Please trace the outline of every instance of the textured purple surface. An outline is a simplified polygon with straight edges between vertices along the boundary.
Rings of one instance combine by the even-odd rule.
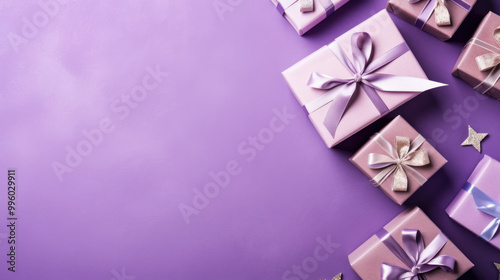
[[[451,85],[421,95],[363,131],[338,149],[328,150],[287,87],[280,72],[384,7],[383,0],[353,0],[301,38],[286,21],[278,15],[270,1],[230,0],[180,1],[157,0],[75,1],[60,5],[45,19],[36,1],[0,1],[0,52],[1,172],[6,183],[7,168],[16,168],[18,185],[17,272],[7,272],[6,186],[0,194],[0,278],[17,280],[124,279],[220,279],[329,279],[341,271],[347,280],[358,278],[348,264],[346,256],[406,207],[397,205],[368,182],[367,178],[348,161],[349,156],[373,133],[400,113],[448,159],[449,163],[407,202],[407,206],[418,204],[445,233],[477,266],[461,279],[496,279],[498,273],[491,262],[500,260],[500,252],[449,219],[444,210],[460,189],[482,156],[471,147],[460,147],[467,134],[467,124],[491,135],[483,142],[483,152],[500,159],[499,138],[500,103],[492,99],[482,99],[464,82],[449,75],[461,49],[483,16],[490,10],[500,13],[500,3],[495,0],[480,0],[453,39],[445,43],[392,16],[429,78]],[[195,193],[206,185],[214,190],[210,173],[228,169],[233,172],[229,184],[212,195],[207,205],[185,220],[178,209],[183,204],[192,207]],[[80,161],[75,157],[59,181],[53,168],[55,162],[66,165],[67,147],[87,153]],[[96,138],[89,151],[84,133],[98,129],[100,124],[108,133]],[[284,124],[274,116],[284,108],[295,116]],[[149,71],[158,67],[169,76],[150,79]],[[251,148],[250,137],[260,136],[264,143]],[[41,27],[30,31],[24,19],[33,23],[33,16]],[[335,245],[325,251],[320,244],[329,237]],[[293,274],[293,265],[303,265],[302,278]],[[9,43],[15,36],[19,45]],[[143,82],[149,90],[141,93]]]

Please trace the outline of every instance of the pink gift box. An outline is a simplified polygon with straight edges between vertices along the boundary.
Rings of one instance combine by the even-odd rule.
[[[333,147],[388,113],[421,93],[422,92],[388,92],[377,90],[375,91],[389,110],[382,115],[372,101],[363,89],[359,89],[350,102],[338,125],[334,137],[323,123],[329,109],[329,105],[324,106],[309,114],[309,118],[328,147]],[[324,46],[286,70],[282,73],[289,87],[299,102],[303,106],[328,92],[328,90],[315,89],[309,86],[308,82],[313,72],[319,73],[338,78],[352,79],[353,75],[346,68],[328,46]],[[367,32],[371,37],[373,44],[373,61],[405,42],[386,10],[383,10],[339,37],[335,41],[348,57],[352,57],[351,44],[351,36],[357,32]],[[427,80],[427,76],[410,50],[376,71],[375,73],[388,74],[418,78]]]
[[[477,209],[472,193],[464,188],[458,194],[448,207],[446,211],[451,218],[477,235],[480,236],[487,227],[495,218]],[[486,155],[478,164],[468,180],[466,185],[470,185],[474,186],[491,198],[497,202],[500,202],[500,189],[498,183],[498,175],[500,172],[500,162]],[[489,242],[496,247],[500,249],[500,234],[495,234]]]
[[[423,25],[422,30],[438,38],[443,41],[450,39],[454,34],[465,19],[477,0],[445,0],[445,5],[449,12],[451,20],[451,25],[447,26],[438,26],[435,21],[435,16],[433,11],[432,13],[426,22],[424,18],[425,25]],[[421,15],[425,8],[429,8],[433,10],[436,0],[423,0],[413,4],[406,0],[389,0],[386,7],[388,11],[396,15],[402,19],[412,24],[419,25],[416,24],[417,18]]]
[[[492,85],[488,85],[483,83],[490,74],[497,74],[496,76],[500,75],[500,67],[496,67],[493,73],[490,71],[480,71],[476,62],[476,57],[493,52],[500,53],[500,47],[494,39],[493,34],[494,29],[500,27],[500,16],[492,12],[489,12],[480,24],[472,38],[467,44],[463,50],[453,70],[452,74],[457,77],[463,80],[475,88],[478,92],[489,95],[496,99],[500,100],[500,82],[497,82]],[[498,50],[491,49],[492,47]]]
[[[362,279],[366,280],[370,279],[377,280],[381,280],[381,267],[383,263],[401,267],[407,269],[411,269],[406,265],[381,241],[378,235],[383,229],[369,239],[348,256],[349,261],[351,266]],[[402,230],[419,230],[426,247],[442,232],[426,215],[420,208],[416,207],[415,208],[406,210],[400,214],[390,222],[383,228],[403,248],[402,235]],[[424,274],[427,280],[449,280],[458,278],[474,266],[471,262],[455,245],[451,240],[447,240],[444,246],[438,253],[438,255],[446,255],[456,259],[453,272],[446,272],[439,268],[433,270]]]
[[[371,153],[385,155],[389,155],[377,142],[373,136],[369,141],[358,150],[349,160],[360,169],[368,178],[372,179],[383,170],[381,169],[373,169],[369,167],[368,161]],[[397,136],[408,137],[412,143],[420,134],[405,120],[400,116],[398,116],[393,120],[378,133],[384,139],[396,148],[395,143]],[[407,172],[408,184],[408,191],[393,191],[392,188],[395,174],[394,173],[378,186],[382,191],[394,201],[400,205],[404,203],[415,191],[421,187],[418,181]],[[424,166],[412,167],[427,180],[439,170],[448,161],[431,145],[426,141],[418,149],[427,151],[430,160],[430,164]]]
[[[288,20],[295,29],[299,35],[302,35],[308,31],[327,17],[333,11],[338,9],[350,0],[314,0],[314,12],[304,12],[304,13],[300,11],[300,0],[271,0],[273,4],[277,7],[279,12]],[[325,6],[332,4],[331,10],[327,13],[322,3],[323,2]]]

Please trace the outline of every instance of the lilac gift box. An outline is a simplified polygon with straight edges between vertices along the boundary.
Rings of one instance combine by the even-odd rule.
[[[402,84],[420,88],[413,91],[408,90],[386,91],[376,89],[372,92],[386,108],[385,113],[381,111],[365,88],[359,88],[350,100],[343,113],[334,133],[325,124],[330,109],[337,100],[342,100],[343,96],[331,100],[309,113],[309,118],[328,147],[333,147],[388,113],[428,89],[444,85],[429,81],[426,75],[386,11],[383,10],[339,37],[329,45],[321,48],[289,68],[282,73],[289,87],[301,105],[307,108],[309,104],[314,103],[329,94],[332,90],[345,89],[340,86],[331,90],[313,88],[309,83],[314,74],[319,73],[324,77],[333,77],[338,80],[359,79],[358,74],[354,75],[345,65],[345,61],[351,59],[353,50],[352,41],[358,32],[364,32],[370,36],[373,47],[372,62],[387,58],[387,54],[389,54],[399,47],[406,48],[403,53],[375,71],[375,75],[393,75],[404,79],[409,77],[415,81],[399,82],[399,88]],[[346,59],[340,59],[338,54],[334,53],[333,48],[339,52],[346,54]]]
[[[490,242],[491,244],[500,249],[500,235],[496,234],[495,226],[498,222],[497,218],[477,209],[476,201],[483,200],[493,208],[500,210],[498,202],[500,202],[500,190],[498,182],[498,175],[500,172],[500,162],[486,155],[485,155],[468,179],[466,185],[458,194],[448,207],[446,211],[451,218],[477,235]],[[490,241],[483,233],[491,225],[492,227],[492,237]],[[488,196],[490,200],[481,198],[481,196]]]
[[[291,24],[295,29],[299,35],[302,35],[308,31],[323,20],[333,12],[349,1],[350,0],[313,0],[314,11],[310,12],[300,12],[300,0],[271,0],[276,7],[279,13],[283,15]]]
[[[406,248],[402,241],[403,231],[406,237],[408,232],[418,230],[426,250],[430,247],[434,247],[433,241],[438,238],[446,242],[440,250],[437,250],[436,256],[447,256],[453,258],[455,261],[449,273],[438,267],[424,274],[427,280],[446,280],[457,279],[467,271],[474,266],[471,262],[455,245],[452,241],[447,239],[441,231],[426,215],[420,208],[416,207],[415,208],[406,210],[400,214],[348,256],[349,261],[351,266],[360,277],[365,280],[371,279],[376,280],[381,279],[382,269],[383,264],[391,266],[396,266],[410,271],[415,267],[410,267],[398,257],[386,244],[386,240],[395,241],[401,247],[400,249]],[[401,279],[399,278],[387,278],[390,279]]]
[[[380,140],[385,141],[396,149],[396,137],[408,137],[411,143],[410,148],[413,146],[417,137],[425,142],[417,149],[427,153],[430,163],[423,166],[410,166],[405,168],[412,168],[422,176],[422,180],[418,181],[418,176],[413,176],[406,170],[407,180],[407,191],[393,191],[393,184],[395,173],[394,171],[386,180],[376,185],[394,201],[401,205],[418,189],[423,185],[421,183],[426,181],[439,170],[448,161],[431,145],[407,122],[399,115],[387,125],[356,152],[349,160],[360,169],[368,178],[372,179],[382,172],[383,168],[373,169],[369,167],[369,159],[372,153],[385,156],[391,156],[380,144]],[[396,165],[388,166],[390,168]]]
[[[496,99],[500,100],[500,82],[498,82],[498,77],[500,77],[500,67],[496,67],[490,71],[480,71],[476,62],[476,57],[490,53],[496,53],[500,54],[500,45],[495,40],[493,34],[495,29],[500,27],[500,16],[490,11],[481,22],[472,38],[467,44],[460,55],[452,73],[454,76],[458,77],[474,87],[475,90],[481,93],[489,95]]]
[[[451,25],[443,26],[436,25],[434,9],[437,0],[422,0],[412,4],[409,0],[389,0],[386,7],[388,11],[396,15],[402,19],[420,28],[424,31],[444,41],[450,39],[454,34],[465,19],[477,0],[445,0],[444,3],[450,15]]]

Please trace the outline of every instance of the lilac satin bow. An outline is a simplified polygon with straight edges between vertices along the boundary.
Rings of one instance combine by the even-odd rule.
[[[429,272],[435,269],[440,268],[447,272],[453,272],[456,260],[453,257],[445,255],[437,255],[444,246],[448,240],[444,234],[439,233],[426,248],[419,230],[414,230],[404,229],[402,232],[403,249],[391,235],[383,227],[376,235],[392,253],[400,259],[408,268],[403,268],[389,264],[383,263],[381,267],[382,280],[421,280],[425,279],[424,274]]]
[[[451,25],[451,21],[448,9],[445,6],[443,0],[425,0],[427,1],[418,17],[415,22],[415,26],[421,29],[423,29],[425,25],[430,18],[433,12],[435,12],[435,18],[437,26],[442,26]],[[471,11],[472,6],[464,0],[449,0],[466,11]],[[424,0],[407,0],[412,4],[417,3]]]
[[[373,139],[387,154],[370,153],[368,159],[368,166],[372,169],[383,169],[371,180],[377,187],[386,180],[395,172],[392,188],[393,191],[408,191],[408,181],[407,174],[416,180],[418,184],[422,185],[428,180],[416,170],[412,167],[418,167],[430,164],[430,160],[427,151],[420,148],[426,140],[419,134],[412,143],[408,137],[396,136],[396,148],[393,147],[390,142],[385,139],[382,135],[377,133]]]
[[[486,194],[478,188],[467,181],[465,188],[464,186],[465,191],[469,192],[472,196],[477,209],[482,212],[488,215],[492,216],[493,220],[486,227],[481,234],[480,237],[489,242],[496,234],[499,228],[500,224],[500,204]]]
[[[312,73],[308,82],[308,86],[318,89],[328,90],[323,94],[305,105],[306,110],[311,113],[328,104],[331,104],[325,118],[324,124],[333,137],[350,101],[360,88],[365,92],[381,115],[390,112],[388,108],[376,91],[376,90],[389,92],[422,92],[427,90],[446,85],[425,79],[387,74],[373,73],[409,51],[409,47],[405,42],[401,43],[381,56],[372,61],[373,47],[373,43],[370,34],[363,32],[353,33],[351,37],[352,54],[354,63],[351,62],[338,43],[335,41],[328,46],[341,63],[353,76],[347,79],[335,78],[314,72]]]

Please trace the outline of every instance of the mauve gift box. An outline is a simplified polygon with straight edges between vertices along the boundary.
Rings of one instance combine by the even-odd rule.
[[[342,6],[350,0],[313,0],[314,4],[314,12],[304,12],[304,13],[300,11],[300,0],[271,0],[276,7],[279,3],[284,9],[283,15],[290,23],[295,29],[299,35],[302,35],[308,31],[327,17],[327,12],[324,7],[321,3],[323,1],[328,1],[332,3],[335,11]]]
[[[387,153],[375,140],[373,136],[369,141],[362,146],[349,160],[360,169],[367,177],[371,179],[381,172],[381,169],[371,169],[368,165],[369,154],[372,153],[387,155]],[[398,116],[382,129],[379,134],[396,148],[395,143],[396,136],[408,137],[412,143],[419,134],[404,118]],[[393,191],[392,186],[395,173],[393,173],[390,177],[380,184],[379,188],[394,201],[401,205],[421,186],[412,176],[408,175],[408,191]],[[447,161],[432,145],[425,141],[420,148],[427,151],[430,160],[430,164],[424,166],[412,167],[418,172],[427,179],[434,175]]]
[[[434,11],[423,27],[422,30],[434,36],[443,41],[445,41],[451,38],[465,19],[477,0],[459,0],[463,2],[463,7],[455,3],[451,0],[445,0],[445,5],[449,12],[451,20],[451,25],[445,26],[438,26],[435,21]],[[387,10],[392,13],[411,24],[415,24],[417,19],[425,7],[435,5],[435,3],[429,3],[430,0],[423,0],[413,4],[406,0],[389,0],[386,7]]]
[[[479,86],[487,78],[491,71],[480,71],[476,62],[476,57],[493,52],[480,46],[480,42],[475,41],[478,39],[498,49],[496,52],[500,54],[500,47],[493,37],[493,31],[500,26],[500,16],[490,11],[481,22],[472,38],[462,51],[455,66],[454,66],[452,74],[457,77],[463,80],[472,86],[475,87]],[[497,81],[490,89],[485,92],[482,88],[474,88],[480,92],[488,95],[500,101],[500,82]],[[496,73],[500,72],[500,67],[497,66]],[[483,89],[489,88],[488,86]]]
[[[382,263],[390,264],[404,268],[408,268],[399,258],[394,255],[380,239],[377,235],[374,235],[348,256],[349,261],[351,266],[360,277],[365,280],[381,280],[381,267]],[[402,247],[402,231],[407,229],[414,230],[419,230],[426,247],[441,231],[427,216],[419,207],[405,210],[385,226],[384,228],[397,242]],[[426,280],[446,280],[457,279],[467,271],[474,266],[471,262],[455,245],[451,240],[448,240],[444,246],[437,255],[446,255],[452,257],[456,260],[455,266],[453,272],[446,272],[439,268],[433,270],[425,274]]]
[[[339,60],[328,46],[324,46],[284,71],[282,74],[292,92],[299,102],[303,106],[328,91],[313,88],[307,85],[313,71],[337,78],[352,78],[352,75]],[[328,147],[333,147],[380,118],[382,116],[364,91],[360,88],[358,93],[352,98],[337,128],[335,136],[331,134],[323,123],[329,108],[328,104],[309,114],[309,118]],[[373,42],[374,60],[405,41],[387,12],[383,10],[337,38],[336,41],[347,55],[351,58],[351,37],[354,32],[366,32],[370,34]],[[427,79],[426,75],[411,50],[402,55],[375,72],[380,73]],[[387,92],[375,90],[389,110],[386,114],[420,94],[420,92]]]
[[[455,221],[471,231],[479,237],[483,231],[495,218],[494,217],[482,212],[477,209],[472,194],[464,189],[461,189],[458,194],[448,207],[446,211],[451,218]],[[473,172],[470,176],[467,182],[473,185],[497,202],[500,202],[500,187],[499,183],[500,163],[496,160],[487,155],[486,154],[478,164]],[[500,249],[500,235],[496,234],[489,242],[496,247]]]

